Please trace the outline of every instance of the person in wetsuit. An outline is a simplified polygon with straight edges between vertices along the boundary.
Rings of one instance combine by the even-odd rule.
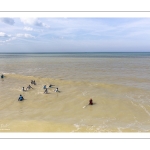
[[[18,99],[18,101],[20,101],[24,100],[23,96],[21,94]]]
[[[53,91],[58,92],[58,88],[57,88]]]
[[[93,105],[93,100],[91,98],[89,101],[89,105]]]
[[[2,73],[1,78],[4,78],[4,75]]]

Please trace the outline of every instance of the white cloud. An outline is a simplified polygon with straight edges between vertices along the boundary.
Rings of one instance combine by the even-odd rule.
[[[0,32],[0,37],[11,37],[11,35],[7,35],[6,33],[2,32]]]
[[[3,40],[1,41],[0,42],[0,43],[4,43],[9,42],[13,40],[16,40],[18,38],[35,38],[35,36],[33,36],[30,34],[16,34],[16,36],[7,35],[6,33],[2,32],[0,32],[0,38],[1,36]],[[4,38],[6,39],[3,39]]]
[[[34,29],[30,27],[24,27],[23,29],[27,31],[32,31]]]
[[[36,23],[37,18],[20,18],[21,22],[24,22],[22,23],[27,24],[34,25],[35,21]]]
[[[39,18],[20,18],[21,22],[25,23],[23,24],[35,25],[36,26],[49,28],[49,26],[47,24],[43,23],[39,20],[37,19]]]
[[[33,36],[30,34],[17,34],[16,37],[17,37],[30,38],[35,38],[35,36]]]
[[[16,37],[12,37],[6,40],[2,41],[0,41],[2,43],[4,43],[9,42],[16,39]]]
[[[4,42],[8,42],[16,39],[16,37],[13,37],[9,39]]]
[[[7,34],[3,32],[0,32],[0,37],[2,37],[2,39],[5,38],[2,42],[1,40],[0,43],[5,43],[13,40],[17,38],[13,37],[12,36]]]

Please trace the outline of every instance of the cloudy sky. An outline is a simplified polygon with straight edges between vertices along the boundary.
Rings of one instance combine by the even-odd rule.
[[[0,18],[0,52],[129,52],[150,51],[150,18],[46,18]]]

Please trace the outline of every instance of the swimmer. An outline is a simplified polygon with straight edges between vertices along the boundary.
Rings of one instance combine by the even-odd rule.
[[[25,91],[24,87],[23,86],[22,90]]]
[[[32,88],[33,89],[30,85],[26,88],[26,90]]]
[[[35,80],[33,82],[34,85],[36,85]]]
[[[18,101],[20,101],[24,100],[23,96],[21,94],[20,97],[19,96]]]
[[[4,78],[4,75],[2,73],[1,78]]]
[[[93,102],[91,98],[89,101],[89,105],[93,105]]]
[[[44,85],[43,89],[46,89],[46,85]]]
[[[58,92],[58,88],[57,88],[53,91]]]
[[[45,93],[47,94],[48,92],[47,87],[44,92]]]
[[[82,107],[85,108],[89,105],[93,105],[93,100],[91,98],[89,101],[89,104],[88,104]]]

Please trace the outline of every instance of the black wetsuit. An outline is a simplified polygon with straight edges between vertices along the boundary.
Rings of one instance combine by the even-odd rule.
[[[18,100],[18,101],[22,101],[24,99],[21,95]]]

